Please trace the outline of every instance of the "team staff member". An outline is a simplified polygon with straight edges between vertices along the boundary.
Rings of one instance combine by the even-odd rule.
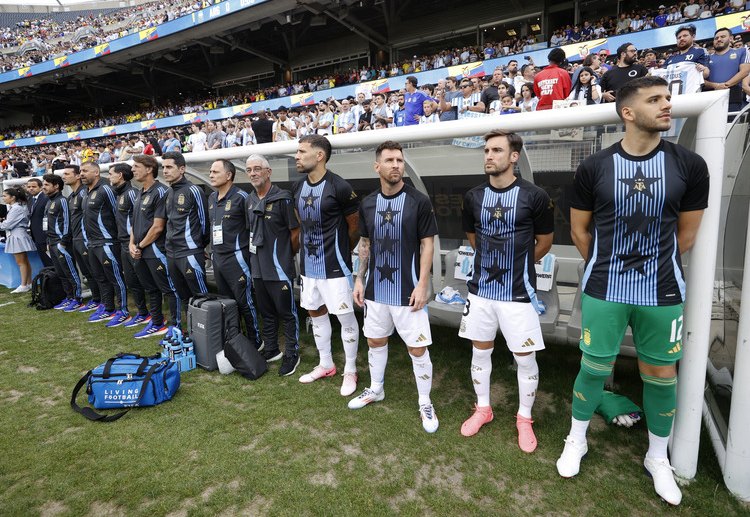
[[[159,164],[153,156],[145,155],[133,156],[133,178],[142,185],[141,191],[137,193],[133,209],[132,231],[130,235],[129,250],[131,257],[135,260],[134,267],[140,281],[148,293],[151,321],[133,337],[138,339],[167,334],[168,330],[162,310],[162,296],[167,300],[171,316],[169,327],[180,326],[180,309],[174,286],[168,273],[168,265],[165,253],[166,203],[168,188],[157,181]]]
[[[109,168],[109,180],[117,200],[117,210],[116,217],[118,237],[120,248],[120,257],[126,286],[133,296],[138,313],[124,323],[124,327],[133,327],[147,323],[151,320],[146,302],[145,291],[135,272],[134,261],[129,251],[130,235],[132,229],[133,209],[138,190],[131,185],[133,174],[131,166],[125,163],[119,163]]]
[[[548,195],[540,188],[514,175],[514,167],[520,156],[524,142],[518,134],[495,130],[484,136],[485,170],[488,180],[466,193],[463,207],[463,227],[471,246],[476,250],[472,277],[468,283],[469,293],[458,336],[472,340],[471,378],[477,398],[474,414],[460,427],[463,436],[472,436],[494,418],[489,396],[494,342],[498,328],[502,331],[504,338],[518,365],[519,408],[516,417],[519,447],[529,454],[536,449],[537,441],[532,428],[531,412],[538,384],[539,371],[535,356],[544,346],[537,310],[534,262],[542,258],[551,248],[553,236],[553,206]]]
[[[227,160],[218,160],[212,163],[209,173],[209,182],[216,190],[209,195],[208,202],[210,220],[213,268],[219,294],[231,297],[237,301],[239,313],[245,324],[246,335],[258,350],[262,350],[262,342],[259,333],[256,311],[252,296],[252,283],[249,252],[248,245],[249,241],[246,222],[247,193],[233,184],[236,173],[235,165]],[[277,353],[275,357],[267,356],[267,360],[278,360],[281,356]]]
[[[48,198],[42,191],[42,180],[39,178],[30,178],[25,186],[28,194],[27,207],[29,211],[30,223],[30,231],[32,238],[36,245],[37,251],[44,267],[52,267],[53,263],[48,252],[46,231],[42,230],[42,224],[43,220],[46,215],[46,209]]]
[[[298,341],[299,323],[293,291],[292,279],[297,275],[293,257],[299,249],[299,222],[297,218],[291,193],[271,184],[272,171],[267,160],[262,155],[252,154],[246,161],[246,172],[254,191],[250,193],[247,202],[247,219],[250,236],[250,259],[253,283],[259,310],[263,320],[263,338],[266,357],[279,355],[278,336],[279,323],[283,325],[285,349],[279,375],[286,376],[293,374],[300,362]]]
[[[98,310],[101,303],[101,296],[98,283],[91,272],[89,264],[89,257],[85,234],[82,223],[83,211],[83,204],[86,197],[86,190],[80,179],[80,168],[76,165],[67,165],[63,168],[62,175],[63,181],[72,191],[68,198],[68,202],[70,213],[70,226],[72,238],[71,252],[74,258],[75,263],[90,289],[92,293],[92,298],[88,303],[84,303],[78,312],[88,312]]]
[[[587,451],[586,432],[595,408],[599,405],[605,380],[611,373],[627,326],[631,326],[643,385],[643,404],[650,442],[643,465],[652,477],[656,493],[672,505],[680,504],[682,494],[675,481],[667,453],[676,405],[676,363],[682,355],[681,335],[685,286],[680,257],[693,246],[708,197],[709,181],[707,165],[700,156],[678,145],[661,139],[660,133],[671,128],[671,95],[666,80],[649,76],[628,82],[618,93],[616,109],[625,126],[625,136],[621,141],[583,161],[576,172],[571,207],[571,234],[575,245],[586,262],[582,283],[582,308],[581,367],[574,384],[571,429],[556,467],[561,477],[573,477],[579,472],[580,461]]]
[[[428,197],[403,181],[404,161],[401,144],[387,140],[376,149],[375,171],[379,174],[381,188],[364,198],[359,209],[359,225],[361,237],[359,247],[360,265],[354,288],[354,301],[365,310],[364,331],[369,347],[368,357],[372,384],[348,404],[349,409],[359,409],[370,403],[384,400],[384,377],[388,354],[388,339],[396,329],[408,348],[417,385],[419,410],[423,427],[429,434],[437,431],[439,423],[430,397],[433,367],[427,347],[432,343],[429,319],[425,307],[429,299],[430,273],[434,250],[434,237],[438,232],[433,208]]]
[[[168,272],[180,300],[186,302],[193,296],[207,293],[205,270],[205,248],[209,241],[208,228],[207,201],[204,192],[185,178],[185,160],[181,152],[164,153],[162,157],[163,174],[170,186],[167,193],[166,206],[167,223],[166,228],[166,254],[168,262]]]
[[[89,318],[89,322],[107,321],[107,327],[119,326],[130,318],[127,306],[127,290],[123,275],[121,262],[120,244],[117,238],[118,232],[116,217],[117,203],[114,191],[101,177],[99,165],[91,160],[81,164],[81,180],[88,190],[84,204],[83,219],[83,227],[88,240],[89,258],[91,270],[101,290],[103,308],[93,313]],[[119,309],[115,304],[115,289],[119,298]]]
[[[311,372],[300,377],[300,382],[307,383],[337,374],[331,351],[332,330],[328,312],[336,314],[341,324],[343,345],[346,359],[342,386],[340,392],[342,396],[350,396],[357,388],[356,359],[359,337],[359,326],[353,311],[351,268],[351,251],[358,234],[358,213],[359,199],[349,183],[326,168],[331,152],[331,144],[325,137],[318,135],[307,135],[299,140],[299,145],[295,158],[297,171],[306,175],[305,179],[297,184],[294,191],[295,205],[302,225],[301,238],[301,294],[300,305],[308,311],[311,317],[314,337],[321,361]]]
[[[47,232],[47,243],[51,258],[56,272],[61,281],[66,298],[55,307],[55,309],[63,309],[81,306],[81,292],[80,279],[72,256],[69,249],[71,243],[69,206],[67,200],[62,194],[64,184],[61,177],[50,173],[43,176],[42,188],[48,199],[42,226],[43,230]]]

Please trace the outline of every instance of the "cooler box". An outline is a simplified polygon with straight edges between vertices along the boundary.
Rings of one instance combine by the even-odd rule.
[[[223,345],[226,339],[226,328],[237,328],[239,320],[238,307],[234,299],[209,295],[191,298],[188,307],[188,325],[190,336],[193,341],[197,365],[209,371],[218,370],[218,365],[216,359],[216,354],[223,350]]]

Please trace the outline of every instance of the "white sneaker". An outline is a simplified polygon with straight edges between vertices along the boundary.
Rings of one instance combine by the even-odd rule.
[[[322,378],[334,376],[337,370],[335,366],[329,369],[326,369],[319,365],[318,365],[310,373],[302,375],[299,379],[299,382],[307,384],[315,381]]]
[[[435,412],[432,404],[424,404],[419,406],[419,411],[422,422],[423,427],[427,433],[432,433],[436,432],[439,426],[439,422]]]
[[[340,393],[343,396],[350,396],[356,391],[358,376],[356,372],[352,373],[346,373],[346,371],[343,375],[343,381],[341,386]]]
[[[11,291],[11,293],[25,293],[30,291],[31,289],[31,285],[20,285],[20,286],[15,289],[16,290]]]
[[[644,466],[648,474],[653,480],[656,493],[669,504],[676,506],[680,504],[682,496],[681,490],[678,487],[673,474],[674,469],[667,458],[656,459],[645,457],[644,462]]]
[[[579,473],[581,460],[587,453],[588,449],[586,441],[582,443],[576,442],[569,434],[565,440],[565,446],[561,455],[556,464],[559,475],[565,478],[569,478],[573,477]]]
[[[360,409],[373,402],[378,402],[384,400],[385,396],[384,394],[384,390],[380,392],[376,392],[372,390],[368,387],[357,397],[349,401],[348,405],[349,409]]]

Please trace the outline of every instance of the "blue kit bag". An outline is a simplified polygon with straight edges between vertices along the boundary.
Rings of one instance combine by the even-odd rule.
[[[144,407],[157,405],[172,398],[180,386],[180,374],[178,364],[158,355],[146,357],[135,354],[121,353],[88,372],[80,379],[73,391],[71,399],[71,407],[89,420],[103,422],[112,422],[122,417],[133,407]],[[126,409],[118,413],[106,415],[98,413],[89,407],[81,407],[77,405],[76,400],[78,394],[85,384],[88,395],[88,402],[97,409]]]

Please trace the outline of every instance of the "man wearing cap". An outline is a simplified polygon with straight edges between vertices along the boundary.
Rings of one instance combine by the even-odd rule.
[[[653,21],[655,28],[659,28],[663,27],[667,24],[668,20],[668,16],[666,12],[666,7],[663,5],[659,5],[658,10],[659,8],[658,14],[655,16]]]

